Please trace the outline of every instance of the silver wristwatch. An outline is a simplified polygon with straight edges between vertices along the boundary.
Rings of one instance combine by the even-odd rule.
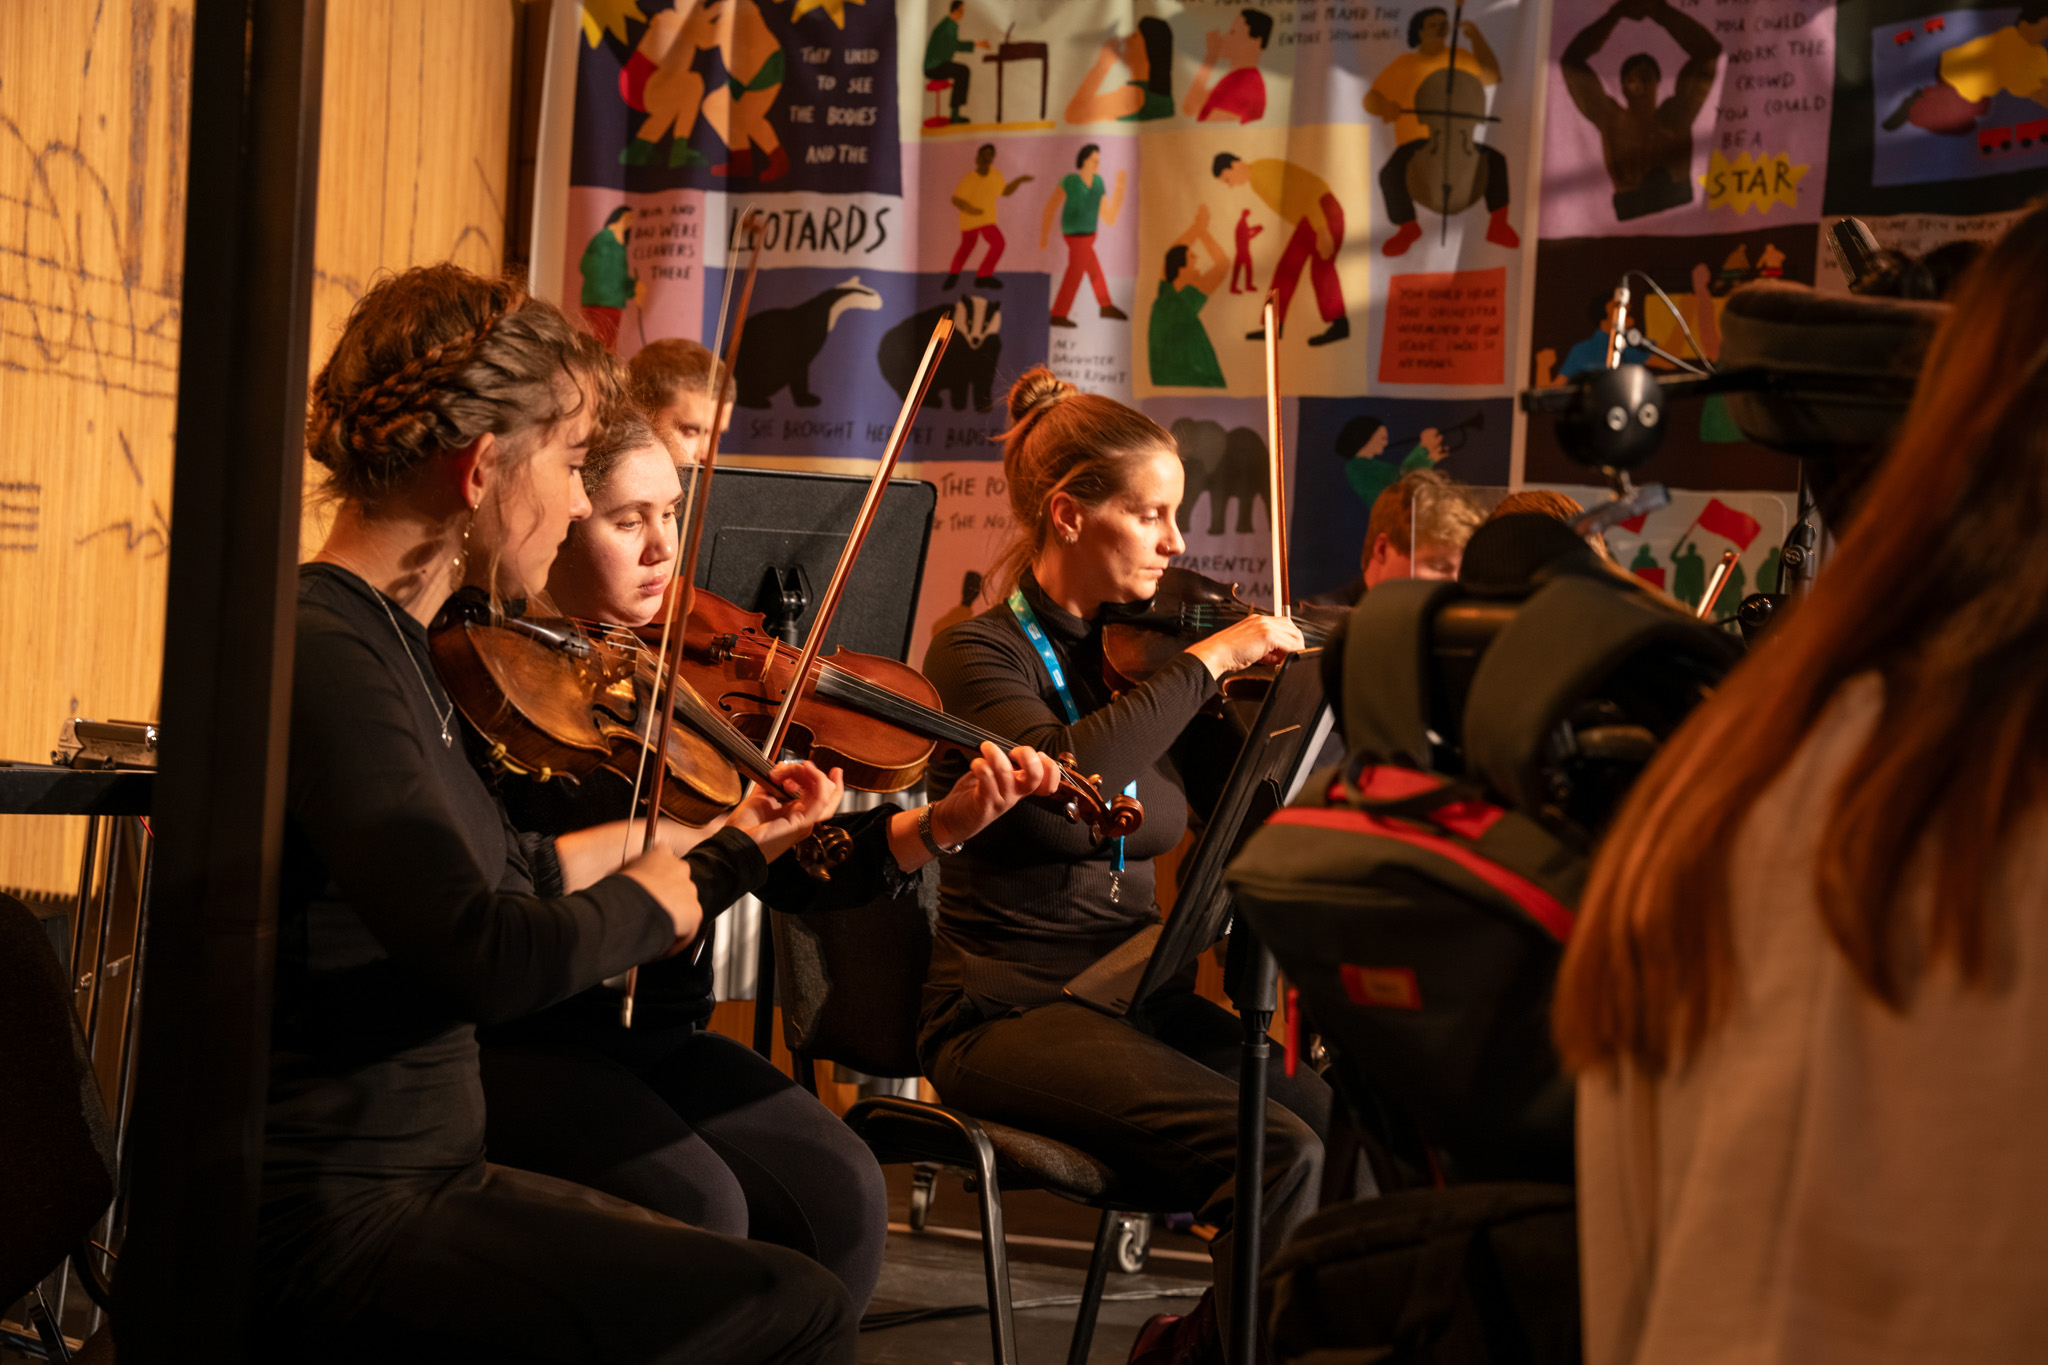
[[[919,809],[916,819],[917,832],[926,849],[934,859],[958,852],[963,845],[957,843],[949,846],[939,844],[933,834],[933,805],[927,804]]]

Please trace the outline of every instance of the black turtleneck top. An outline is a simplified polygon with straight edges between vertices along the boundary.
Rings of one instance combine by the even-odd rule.
[[[261,1292],[268,1305],[317,1316],[353,1312],[371,1293],[382,1260],[410,1217],[440,1188],[483,1163],[484,1110],[474,1026],[536,1011],[666,951],[674,941],[671,921],[643,886],[616,874],[575,895],[537,895],[536,882],[560,884],[551,841],[520,834],[472,765],[429,659],[426,630],[353,573],[318,563],[300,569],[271,1051],[258,1234]]]
[[[1186,783],[1173,747],[1218,687],[1200,660],[1183,653],[1143,684],[1113,697],[1103,679],[1101,626],[1123,611],[1140,612],[1146,604],[1108,605],[1090,622],[1054,605],[1027,570],[1020,586],[1059,659],[1081,719],[1071,725],[1044,663],[1008,605],[1002,602],[936,636],[924,662],[947,712],[1048,753],[1072,752],[1079,772],[1100,775],[1104,798],[1113,797],[1135,778],[1145,822],[1124,848],[1125,868],[1118,878],[1116,841],[1100,842],[1047,799],[1022,802],[941,864],[940,909],[920,1031],[925,1045],[979,1022],[1056,1001],[1068,979],[1158,917],[1152,859],[1178,844],[1190,819]],[[933,763],[932,778],[941,790],[959,777],[970,757],[949,751]]]

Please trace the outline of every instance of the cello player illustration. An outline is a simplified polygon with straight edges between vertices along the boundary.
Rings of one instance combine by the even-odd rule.
[[[1449,218],[1483,197],[1490,214],[1485,239],[1504,248],[1517,249],[1521,240],[1508,220],[1509,182],[1506,158],[1500,151],[1475,140],[1476,124],[1499,121],[1486,114],[1486,90],[1502,78],[1498,62],[1476,24],[1462,20],[1462,0],[1454,17],[1437,5],[1417,11],[1408,24],[1410,49],[1384,67],[1363,99],[1366,112],[1393,124],[1397,146],[1378,176],[1388,215],[1397,230],[1381,249],[1388,258],[1403,255],[1422,236],[1415,209],[1418,201]],[[1470,40],[1469,62],[1459,66],[1458,36]]]

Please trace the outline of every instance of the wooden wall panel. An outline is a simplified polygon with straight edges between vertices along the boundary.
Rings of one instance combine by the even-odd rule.
[[[44,758],[65,716],[154,718],[162,654],[178,328],[191,6],[188,0],[106,0],[95,4],[0,3],[0,758]],[[516,10],[514,0],[329,0],[312,354],[317,369],[353,302],[381,270],[450,257],[473,270],[496,271],[503,261]],[[49,893],[71,889],[82,831],[63,820],[0,816],[0,887]]]

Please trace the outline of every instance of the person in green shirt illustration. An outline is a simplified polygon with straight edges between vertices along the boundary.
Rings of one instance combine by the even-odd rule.
[[[1350,419],[1340,430],[1334,448],[1343,462],[1347,482],[1366,509],[1372,509],[1381,493],[1411,471],[1436,467],[1449,455],[1438,428],[1426,428],[1398,461],[1384,458],[1391,438],[1382,420],[1363,413]]]
[[[590,240],[578,263],[582,281],[579,301],[582,314],[592,331],[609,349],[615,349],[623,308],[637,298],[639,282],[630,269],[627,248],[633,221],[632,208],[622,205],[611,212],[602,228]]]
[[[1148,329],[1148,346],[1152,384],[1159,386],[1222,388],[1227,384],[1199,313],[1210,295],[1221,284],[1228,267],[1228,258],[1209,230],[1209,211],[1205,204],[1197,209],[1193,223],[1166,251],[1159,291],[1151,310]],[[1198,243],[1209,259],[1207,267],[1198,271],[1190,250]]]
[[[1069,328],[1076,326],[1068,316],[1083,276],[1090,282],[1102,318],[1125,321],[1128,315],[1113,304],[1105,276],[1093,246],[1100,224],[1114,226],[1122,209],[1127,183],[1127,171],[1117,170],[1113,192],[1108,191],[1100,171],[1100,146],[1090,143],[1081,148],[1076,159],[1076,171],[1062,178],[1047,202],[1041,221],[1040,251],[1047,249],[1056,215],[1067,250],[1067,264],[1052,307],[1051,326]]]
[[[1166,21],[1149,15],[1140,19],[1134,31],[1120,42],[1115,40],[1105,43],[1064,110],[1065,121],[1076,124],[1106,121],[1144,122],[1172,117],[1176,111],[1172,90],[1173,37]],[[1130,80],[1105,90],[1105,84],[1120,61],[1130,72]]]
[[[991,46],[986,40],[966,40],[961,37],[960,27],[965,15],[965,0],[954,0],[948,7],[946,16],[934,28],[928,40],[922,68],[927,80],[950,80],[952,84],[950,95],[951,123],[963,124],[969,121],[963,111],[968,95],[972,71],[957,57]]]

